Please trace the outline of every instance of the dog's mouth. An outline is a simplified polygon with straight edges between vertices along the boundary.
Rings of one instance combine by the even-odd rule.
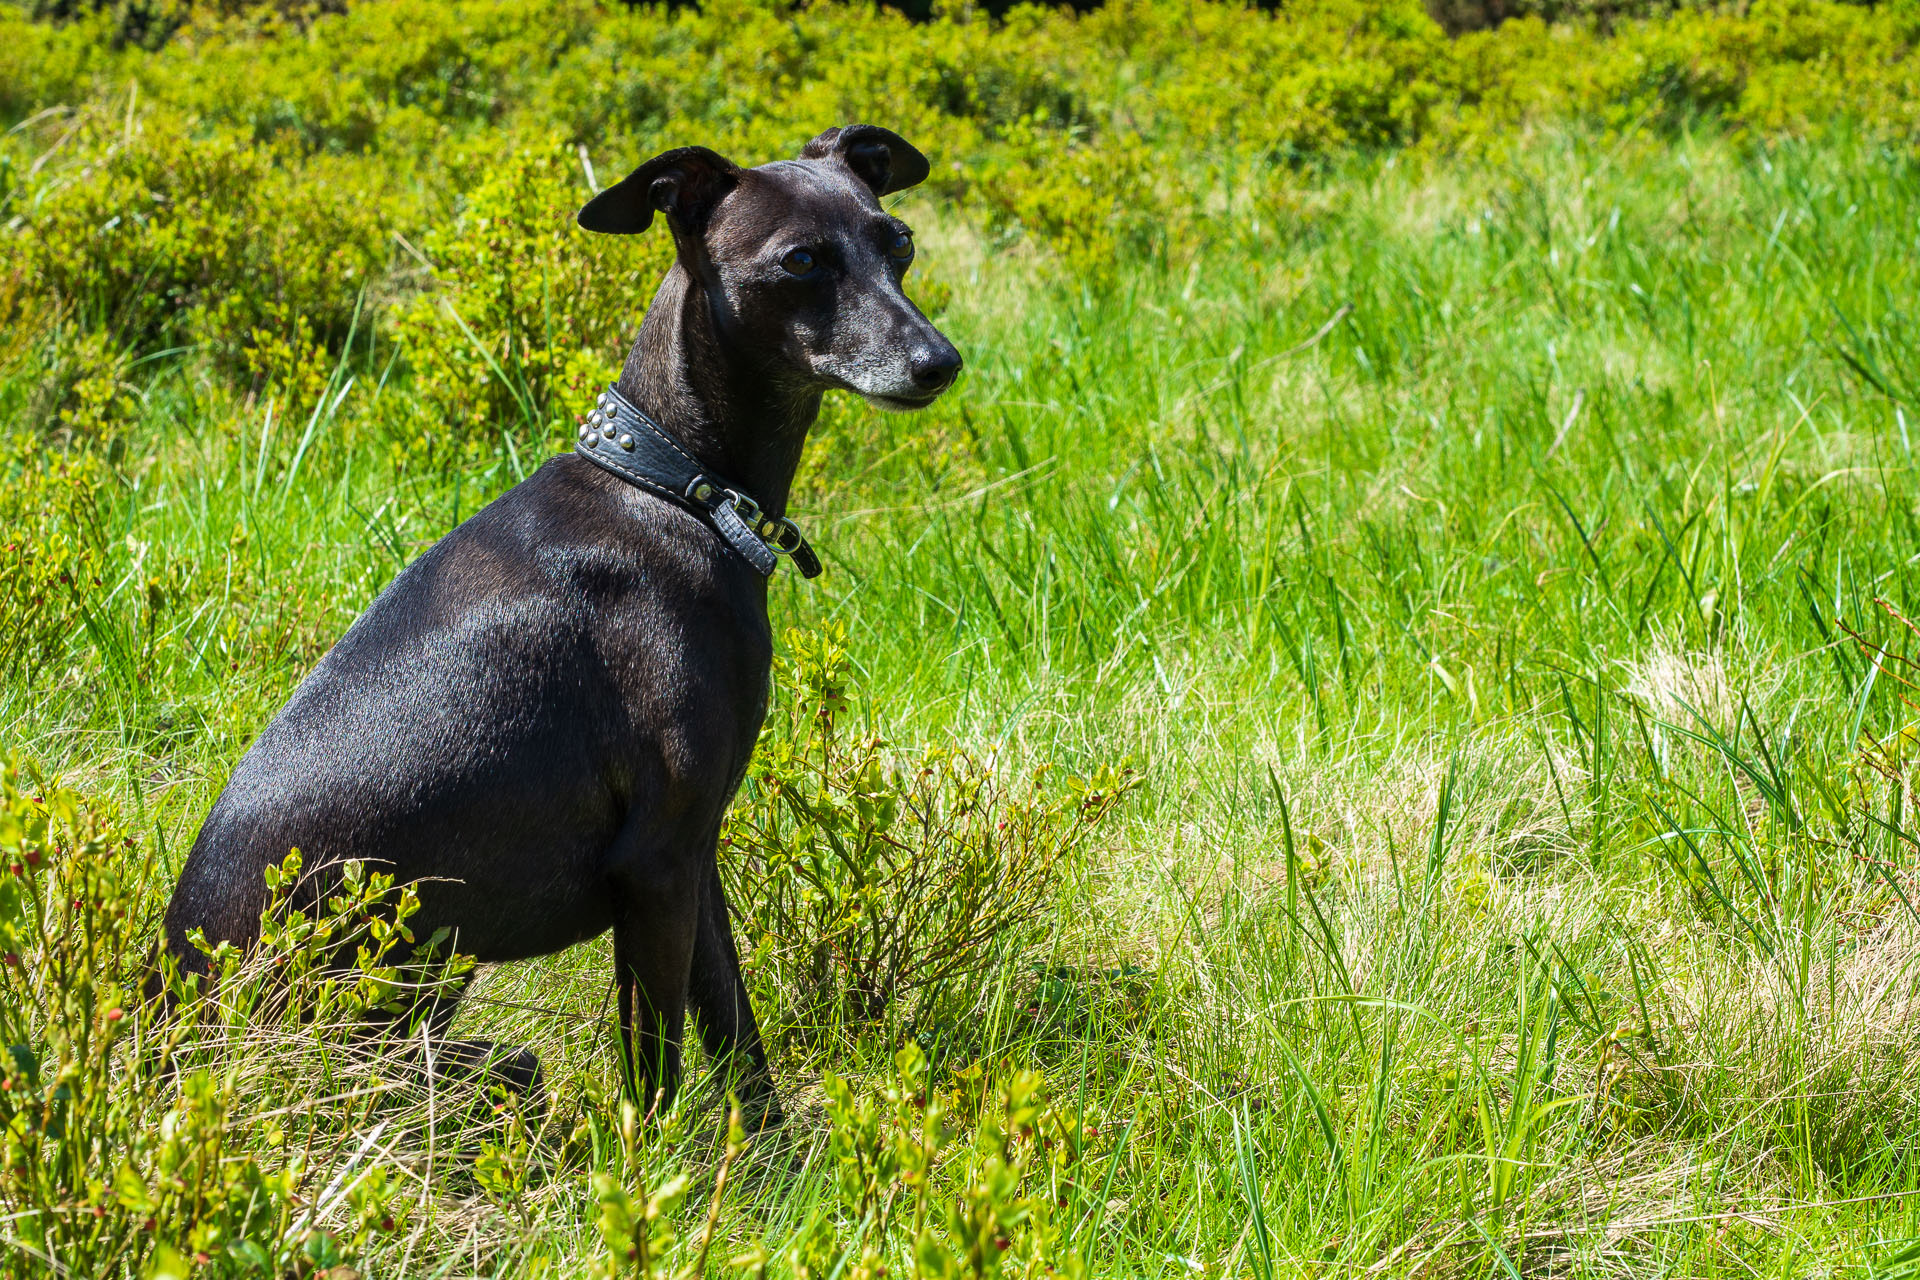
[[[939,399],[947,388],[943,387],[938,390],[916,396],[905,396],[874,393],[860,393],[866,401],[876,407],[887,411],[902,412],[913,411],[926,408]]]

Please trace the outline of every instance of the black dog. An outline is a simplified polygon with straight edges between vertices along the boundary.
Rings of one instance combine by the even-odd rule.
[[[953,382],[962,358],[901,290],[914,250],[911,232],[877,200],[926,178],[926,158],[890,130],[860,124],[817,136],[797,159],[744,170],[703,147],[665,152],[589,201],[577,219],[587,230],[632,235],[665,214],[678,258],[655,296],[616,390],[734,493],[663,496],[578,453],[557,457],[448,535],[399,575],[311,673],[241,761],[199,833],[165,915],[166,945],[190,973],[206,967],[187,934],[250,943],[266,900],[264,872],[297,845],[314,861],[362,860],[419,886],[418,936],[450,926],[458,949],[490,963],[547,954],[613,929],[622,1038],[629,1076],[647,1102],[676,1090],[685,1007],[691,1002],[709,1050],[742,1070],[744,1091],[769,1116],[778,1112],[756,1023],[746,996],[716,862],[717,830],[751,756],[765,710],[772,653],[765,574],[795,539],[782,517],[808,430],[826,389],[847,389],[888,410],[925,407]],[[423,1011],[436,1034],[450,1021],[457,993]],[[538,1064],[522,1052],[515,1082],[531,1088]]]

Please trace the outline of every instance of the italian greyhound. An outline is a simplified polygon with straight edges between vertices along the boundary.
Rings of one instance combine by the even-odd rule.
[[[889,411],[926,407],[956,380],[962,357],[902,290],[916,250],[910,229],[879,202],[927,177],[927,159],[895,132],[858,124],[818,135],[793,159],[745,169],[702,147],[659,154],[580,209],[578,224],[592,233],[640,234],[662,215],[677,250],[619,378],[581,429],[581,448],[553,458],[406,566],[314,668],[240,761],[197,836],[165,914],[165,944],[188,973],[209,967],[188,934],[245,945],[258,938],[267,872],[294,847],[328,868],[356,859],[418,887],[417,932],[450,929],[457,949],[489,963],[546,955],[612,930],[625,1075],[645,1105],[670,1102],[679,1082],[684,1014],[691,1005],[708,1051],[728,1066],[763,1122],[778,1122],[779,1106],[742,976],[716,859],[722,817],[744,774],[765,715],[772,650],[766,578],[781,551],[813,561],[784,512],[804,445],[825,391],[848,390]],[[444,1045],[520,1089],[539,1091],[539,1064],[531,1053],[447,1040]],[[460,995],[438,993],[408,1016],[443,1035]],[[315,908],[331,888],[326,874],[310,875],[300,903]]]

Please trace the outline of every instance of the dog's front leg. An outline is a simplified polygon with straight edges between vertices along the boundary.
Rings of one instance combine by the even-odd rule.
[[[662,1112],[672,1103],[680,1079],[682,1039],[692,958],[698,930],[702,881],[698,856],[689,856],[684,846],[636,850],[616,860],[610,876],[614,902],[614,954],[625,1081],[643,1110]]]
[[[726,896],[715,860],[708,861],[703,879],[699,928],[695,943],[689,995],[707,1053],[723,1071],[733,1071],[745,1120],[750,1129],[772,1128],[784,1122],[760,1033],[741,972]]]

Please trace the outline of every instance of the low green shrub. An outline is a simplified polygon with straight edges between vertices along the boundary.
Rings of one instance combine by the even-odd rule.
[[[111,16],[100,13],[81,15],[71,22],[37,21],[24,7],[10,6],[0,11],[0,120],[10,124],[32,115],[74,107],[111,80],[120,92],[126,87],[116,74],[125,59],[115,44]]]
[[[391,200],[347,198],[364,176],[349,164],[322,156],[302,158],[226,131],[204,132],[164,111],[124,120],[91,110],[75,121],[70,145],[78,154],[32,197],[14,235],[29,282],[80,325],[123,348],[144,352],[157,344],[197,345],[230,370],[246,369],[248,353],[280,340],[303,356],[255,361],[253,371],[287,376],[310,359],[313,346],[345,341],[361,294],[382,276],[392,227]]]
[[[997,762],[951,746],[901,752],[876,735],[848,729],[848,666],[842,633],[791,631],[779,667],[779,697],[742,793],[722,832],[722,868],[745,915],[743,944],[775,1033],[817,1039],[839,1026],[877,1023],[899,1010],[926,1024],[945,1021],[978,1003],[978,977],[1031,940],[1063,872],[1138,781],[1128,766],[1056,785],[1044,767],[1022,781],[1008,780]]]
[[[867,1092],[832,1074],[824,1081],[831,1127],[827,1146],[842,1209],[848,1220],[868,1225],[862,1243],[849,1247],[837,1230],[806,1234],[788,1248],[797,1275],[829,1274],[830,1265],[859,1280],[879,1280],[907,1254],[910,1274],[933,1280],[1011,1276],[1083,1276],[1087,1271],[1069,1226],[1099,1186],[1090,1176],[1097,1145],[1083,1116],[1053,1103],[1043,1075],[1023,1070],[990,1072],[977,1065],[943,1083],[936,1078],[921,1050],[911,1043],[894,1055],[892,1073]]]
[[[659,280],[672,260],[672,240],[665,232],[637,237],[590,236],[577,230],[573,217],[592,192],[574,150],[555,142],[518,149],[503,161],[476,156],[455,171],[470,170],[474,181],[458,217],[428,233],[422,248],[432,265],[431,287],[399,308],[392,327],[415,375],[421,441],[437,452],[480,449],[493,433],[507,427],[535,427],[554,442],[618,369]]]
[[[735,1176],[766,1156],[744,1133],[738,1108],[731,1109],[718,1135],[684,1127],[685,1110],[651,1126],[629,1102],[603,1113],[591,1108],[581,1123],[593,1146],[586,1180],[599,1246],[586,1273],[598,1277],[790,1276],[800,1280],[880,1280],[892,1274],[942,1280],[1085,1275],[1087,1270],[1073,1227],[1099,1195],[1107,1164],[1119,1156],[1083,1113],[1056,1100],[1046,1079],[1037,1072],[973,1066],[941,1078],[918,1047],[908,1043],[870,1079],[824,1078],[825,1187],[797,1228],[731,1243],[717,1237],[718,1209]],[[712,1158],[703,1167],[686,1156],[704,1148]]]
[[[0,671],[11,680],[33,681],[44,665],[64,658],[70,637],[84,622],[107,567],[100,508],[100,490],[105,481],[105,468],[97,458],[84,453],[50,454],[38,439],[16,434],[0,442],[0,522],[6,541],[0,545]]]
[[[340,1034],[373,1010],[411,1001],[427,986],[461,981],[462,965],[419,952],[403,966],[396,961],[416,899],[385,877],[348,866],[328,903],[312,914],[291,910],[299,856],[270,874],[264,937],[248,955],[228,946],[211,949],[218,981],[196,984],[165,964],[171,1015],[139,1002],[153,972],[147,855],[129,829],[95,800],[9,765],[0,783],[0,1032],[7,1047],[0,1063],[0,1207],[6,1214],[8,1245],[60,1274],[134,1274],[309,1275],[350,1262],[407,1213],[385,1170],[365,1167],[332,1134],[393,1094],[373,1043],[341,1051]]]

